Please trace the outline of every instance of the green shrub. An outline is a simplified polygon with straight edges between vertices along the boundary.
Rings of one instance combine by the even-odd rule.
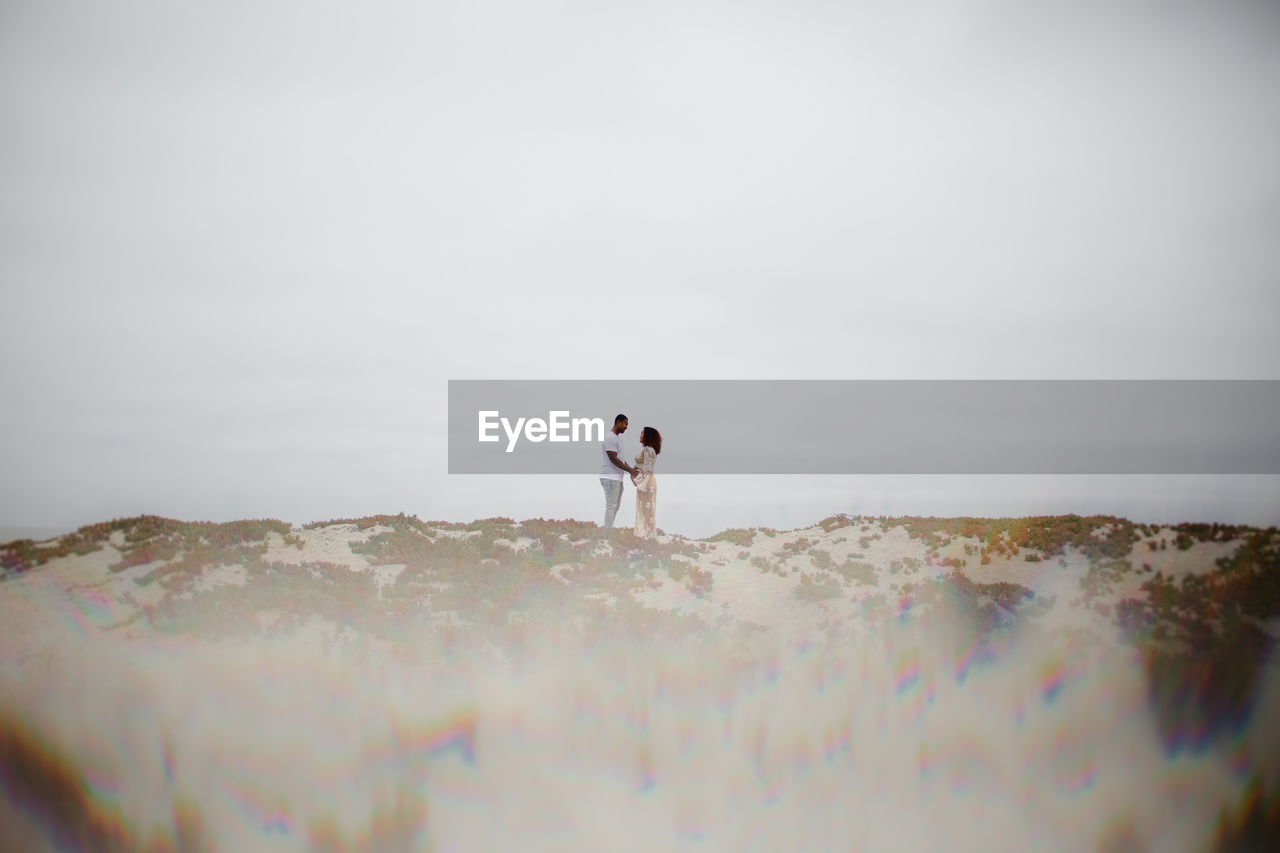
[[[793,587],[793,596],[803,601],[816,602],[838,597],[843,594],[839,585],[833,581],[828,580],[816,581],[809,574],[802,573],[798,584]]]
[[[926,543],[941,542],[945,538],[959,537],[976,539],[983,544],[983,556],[1006,554],[1014,556],[1022,549],[1036,550],[1044,557],[1059,556],[1068,546],[1084,552],[1092,559],[1119,558],[1127,555],[1132,544],[1140,538],[1140,531],[1131,521],[1109,516],[1089,516],[1067,515],[988,519],[970,517],[952,518],[926,518],[906,517],[887,520],[886,524],[906,528],[910,537],[923,539]]]
[[[698,569],[695,565],[689,568],[689,581],[686,585],[687,589],[693,594],[699,597],[703,597],[709,594],[713,587],[713,577],[711,572]]]
[[[874,585],[876,581],[876,570],[871,564],[864,562],[856,562],[849,559],[834,568],[847,581],[867,585]]]
[[[781,554],[792,555],[797,555],[806,551],[815,543],[811,540],[805,537],[801,537],[794,541],[783,544],[780,550]]]
[[[811,549],[808,553],[812,563],[816,568],[824,570],[832,567],[834,563],[830,552],[820,549]]]
[[[744,547],[750,546],[754,537],[754,531],[747,529],[741,529],[736,528],[724,530],[702,541],[708,542],[717,542],[721,541],[726,542]]]

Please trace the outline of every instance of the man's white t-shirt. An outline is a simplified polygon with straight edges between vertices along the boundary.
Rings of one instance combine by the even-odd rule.
[[[617,466],[609,459],[608,452],[612,450],[616,453],[619,460],[625,462],[620,435],[609,430],[602,443],[602,464],[600,475],[602,479],[624,480],[625,471]]]

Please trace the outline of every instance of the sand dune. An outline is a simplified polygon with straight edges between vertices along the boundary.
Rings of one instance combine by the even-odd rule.
[[[488,519],[464,525],[380,515],[297,527],[273,520],[199,525],[149,517],[97,524],[57,539],[2,545],[0,689],[0,845],[7,849],[355,850],[592,849],[1203,849],[1275,837],[1280,779],[1280,684],[1273,647],[1280,625],[1277,531],[1207,525],[1144,526],[1113,518],[943,519],[832,517],[800,530],[730,530],[704,540],[601,538],[595,525],[572,521]]]

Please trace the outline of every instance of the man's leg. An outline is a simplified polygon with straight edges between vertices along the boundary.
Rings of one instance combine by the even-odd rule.
[[[606,478],[600,478],[605,497],[605,511],[604,530],[606,534],[611,531],[617,513],[620,507],[622,488],[622,481]]]

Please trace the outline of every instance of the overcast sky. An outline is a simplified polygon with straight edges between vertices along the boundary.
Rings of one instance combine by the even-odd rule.
[[[0,20],[0,524],[76,525],[144,511],[194,520],[270,516],[296,521],[402,510],[430,518],[599,516],[602,497],[592,469],[577,478],[448,477],[444,436],[448,378],[1280,378],[1280,3],[1153,0],[854,2],[443,2],[340,4],[310,2],[96,3],[3,0]],[[671,478],[662,482],[658,525],[702,536],[723,525],[803,524],[834,512],[1018,515],[1034,512],[1113,512],[1158,520],[1280,521],[1280,478]]]

